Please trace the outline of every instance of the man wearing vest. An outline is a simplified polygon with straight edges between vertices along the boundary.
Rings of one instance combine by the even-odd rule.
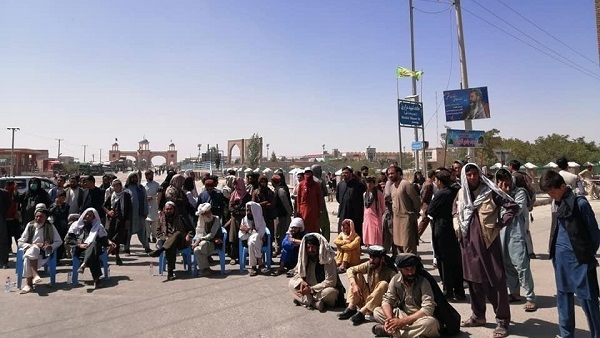
[[[37,204],[34,213],[34,220],[27,224],[18,242],[18,247],[24,251],[24,269],[23,276],[27,281],[21,290],[21,294],[29,293],[33,288],[33,284],[38,284],[42,281],[41,277],[37,274],[38,267],[43,266],[47,261],[52,253],[62,244],[62,240],[55,227],[47,221],[48,210],[44,204]]]

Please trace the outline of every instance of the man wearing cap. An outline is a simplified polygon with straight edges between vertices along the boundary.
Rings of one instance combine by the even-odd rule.
[[[320,218],[323,207],[321,205],[324,201],[322,194],[321,186],[313,179],[313,173],[311,168],[307,167],[304,171],[305,179],[299,183],[298,190],[297,201],[298,211],[297,209],[298,216],[304,220],[305,230],[309,233],[320,233]]]
[[[350,318],[354,325],[358,325],[366,321],[366,315],[372,315],[375,308],[381,306],[382,300],[384,295],[388,289],[388,284],[394,275],[396,275],[396,271],[387,264],[386,259],[387,259],[385,247],[377,245],[373,245],[368,248],[369,257],[369,261],[348,269],[347,274],[350,285],[346,295],[347,307],[343,312],[338,315],[339,320],[344,320]]]
[[[215,249],[215,245],[223,245],[223,234],[221,231],[221,225],[220,218],[212,214],[210,203],[203,203],[198,206],[196,214],[198,217],[195,236],[192,242],[192,248],[198,265],[199,275],[202,276],[206,276],[212,273],[209,263],[209,257]]]
[[[293,302],[298,306],[303,305],[310,309],[317,309],[321,312],[325,311],[327,307],[331,308],[334,307],[339,292],[336,287],[338,279],[337,270],[333,251],[324,237],[317,233],[310,233],[303,238],[300,247],[297,269],[296,275],[290,280],[289,286],[294,298]]]
[[[47,221],[48,212],[46,206],[41,203],[36,205],[34,213],[34,219],[26,225],[21,237],[18,241],[18,247],[24,251],[23,277],[26,278],[26,282],[21,291],[22,294],[30,292],[33,288],[33,284],[38,284],[42,281],[41,277],[37,274],[38,267],[43,266],[48,260],[51,254],[63,243],[58,232],[54,226]]]
[[[408,337],[439,337],[439,321],[433,316],[436,305],[432,288],[430,284],[424,277],[417,273],[422,267],[420,258],[413,253],[398,255],[396,264],[400,272],[391,279],[388,289],[383,298],[382,305],[374,310],[375,320],[379,323],[372,328],[372,332],[377,336]]]
[[[225,207],[225,199],[223,195],[219,190],[215,189],[218,181],[216,177],[210,176],[201,180],[204,185],[205,190],[199,194],[198,200],[198,204],[209,203],[211,207],[211,211],[212,215],[216,216],[222,219]]]

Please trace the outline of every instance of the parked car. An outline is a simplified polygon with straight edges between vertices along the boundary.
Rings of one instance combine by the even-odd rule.
[[[35,176],[16,176],[14,177],[0,177],[0,188],[4,189],[6,185],[6,182],[10,180],[15,182],[17,186],[18,192],[21,194],[26,192],[29,184],[30,179]],[[54,181],[43,177],[38,177],[41,181],[42,188],[48,192],[56,185]]]

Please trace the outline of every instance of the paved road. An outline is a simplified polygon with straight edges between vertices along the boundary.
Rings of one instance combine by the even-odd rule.
[[[294,306],[287,288],[288,279],[284,276],[275,277],[263,276],[251,277],[239,273],[236,266],[227,266],[228,274],[224,276],[217,275],[209,278],[188,278],[182,271],[177,281],[165,282],[163,276],[150,276],[149,265],[153,259],[143,255],[141,247],[136,245],[132,247],[133,256],[124,258],[125,266],[111,265],[111,278],[105,289],[93,290],[82,282],[91,279],[88,271],[82,276],[79,287],[71,288],[66,283],[68,267],[59,267],[56,286],[39,285],[34,293],[20,296],[17,292],[0,293],[0,328],[0,337],[26,337],[43,334],[49,337],[87,337],[103,335],[114,337],[173,337],[177,336],[228,337],[327,337],[334,336],[371,337],[370,325],[353,327],[349,321],[339,321],[335,315],[342,309],[323,314]],[[532,266],[540,310],[534,313],[525,313],[521,304],[511,304],[512,321],[509,334],[514,337],[553,337],[558,333],[555,303],[555,286],[551,264],[546,255],[549,230],[549,205],[537,207],[534,211],[535,222],[531,226],[536,251],[542,259],[532,260]],[[494,324],[493,312],[488,305],[487,327],[466,329],[459,337],[490,337]],[[419,249],[427,269],[437,276],[437,271],[431,268],[430,232],[426,231]],[[587,325],[582,311],[578,305],[576,311],[577,337],[588,336]],[[454,305],[465,319],[470,313],[468,302]],[[0,270],[0,282],[10,276],[14,281],[14,270]],[[592,207],[600,212],[600,202],[592,201]],[[347,286],[347,279],[343,275],[343,281]]]

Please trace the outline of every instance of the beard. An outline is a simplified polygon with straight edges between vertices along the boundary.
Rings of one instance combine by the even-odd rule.
[[[212,221],[212,215],[208,216],[202,216],[202,218],[205,223],[208,222]]]
[[[45,223],[46,222],[40,222],[42,223],[36,222],[34,222],[34,224],[35,228],[39,229],[43,227]]]

